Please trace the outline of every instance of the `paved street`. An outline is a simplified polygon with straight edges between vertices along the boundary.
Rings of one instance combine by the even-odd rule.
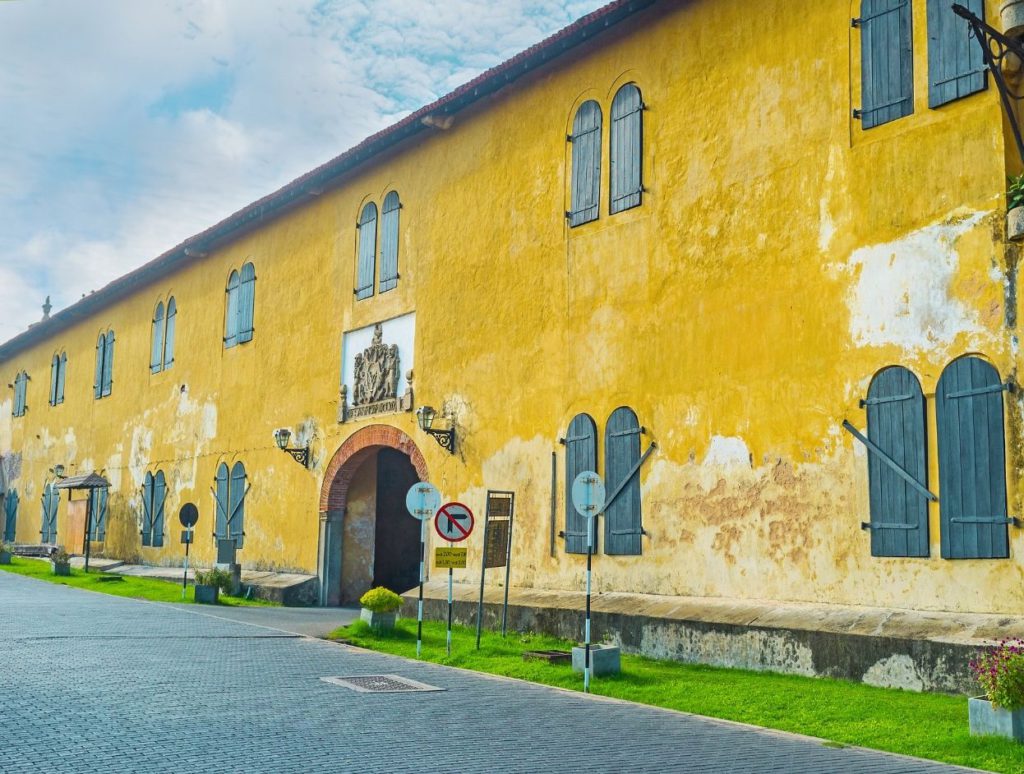
[[[0,587],[0,772],[154,772],[171,771],[320,772],[869,772],[873,774],[950,772],[958,769],[869,751],[825,747],[818,741],[616,702],[374,654],[180,608],[90,593],[2,573]],[[359,693],[320,680],[324,676],[395,674],[445,689],[441,692],[383,694]]]

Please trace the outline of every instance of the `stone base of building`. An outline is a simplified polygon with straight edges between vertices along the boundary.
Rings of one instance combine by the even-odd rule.
[[[594,595],[592,604],[593,640],[615,643],[625,652],[686,662],[801,675],[848,679],[882,687],[976,695],[979,691],[967,665],[978,649],[1004,637],[1024,637],[1024,617],[798,603],[606,593]],[[509,630],[541,632],[573,640],[582,640],[584,597],[583,593],[511,588],[509,596],[508,624]],[[455,590],[454,618],[458,623],[475,626],[479,588],[460,583]],[[429,582],[425,589],[425,618],[442,621],[447,614],[447,580]],[[485,592],[484,627],[500,629],[503,589],[489,586]],[[416,617],[416,589],[404,596],[402,617]]]

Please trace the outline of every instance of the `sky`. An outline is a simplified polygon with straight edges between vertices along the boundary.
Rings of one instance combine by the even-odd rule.
[[[43,300],[49,294],[56,312],[313,168],[603,4],[601,0],[82,0],[0,0],[0,343],[41,318]]]

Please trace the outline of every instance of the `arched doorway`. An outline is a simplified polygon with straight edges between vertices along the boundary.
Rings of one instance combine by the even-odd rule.
[[[326,469],[320,500],[320,545],[318,563],[322,604],[333,605],[356,601],[370,586],[383,585],[401,593],[418,582],[419,545],[419,523],[405,511],[405,494],[414,482],[427,479],[426,461],[408,434],[388,425],[371,425],[356,432],[341,445]]]

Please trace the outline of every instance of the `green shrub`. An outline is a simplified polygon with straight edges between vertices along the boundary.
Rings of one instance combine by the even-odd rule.
[[[0,553],[14,553],[14,544],[9,542],[0,542]]]
[[[970,668],[985,691],[988,699],[993,705],[1011,711],[1024,708],[1024,641],[1017,639],[1001,640],[997,646],[984,652],[977,659],[970,661]]]
[[[215,567],[205,571],[197,570],[195,576],[196,583],[200,585],[216,586],[225,594],[230,593],[232,585],[232,577],[230,572],[224,569]]]
[[[70,562],[70,555],[64,548],[60,548],[57,552],[51,554],[51,561],[57,564],[66,564]]]
[[[372,589],[364,594],[359,600],[361,605],[365,608],[373,612],[382,613],[394,612],[400,609],[402,602],[402,598],[394,592],[384,587],[378,587]]]
[[[1024,174],[1008,178],[1007,201],[1007,210],[1012,209],[1017,207],[1024,206]]]

